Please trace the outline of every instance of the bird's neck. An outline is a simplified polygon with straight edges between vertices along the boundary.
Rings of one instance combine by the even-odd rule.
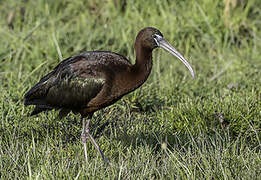
[[[135,64],[131,67],[131,73],[134,75],[131,77],[135,77],[134,81],[136,81],[137,87],[138,87],[144,83],[147,79],[151,71],[152,67],[152,51],[151,49],[147,49],[140,46],[135,46],[136,54],[136,60]]]
[[[121,74],[120,72],[115,79],[117,86],[115,86],[112,90],[114,96],[110,99],[117,98],[134,90],[142,85],[147,79],[151,71],[152,65],[152,50],[147,50],[139,46],[135,46],[136,54],[136,60],[135,64],[128,67],[128,70],[124,70]]]

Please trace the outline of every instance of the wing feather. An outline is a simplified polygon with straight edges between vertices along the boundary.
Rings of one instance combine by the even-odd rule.
[[[122,66],[126,67],[131,64],[126,58],[118,54],[110,52],[104,51],[97,51],[93,52],[85,52],[75,56],[68,58],[64,60],[54,68],[54,70],[46,75],[34,86],[25,94],[24,103],[26,105],[36,105],[35,109],[32,114],[37,114],[43,111],[54,109],[66,109],[65,114],[70,110],[77,111],[85,107],[88,103],[92,99],[100,93],[106,83],[106,79],[111,75],[118,72],[118,68],[112,68],[118,66]]]

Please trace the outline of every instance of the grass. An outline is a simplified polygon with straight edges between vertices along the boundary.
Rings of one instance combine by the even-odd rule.
[[[234,0],[216,1],[205,0],[193,1],[147,1],[103,0],[101,4],[99,0],[83,1],[67,1],[35,0],[19,1],[0,1],[1,18],[0,23],[0,118],[0,179],[81,179],[88,177],[92,179],[259,179],[261,175],[261,132],[261,58],[261,20],[260,0],[241,1]],[[162,49],[155,50],[153,70],[147,82],[139,89],[123,98],[115,104],[96,113],[92,121],[93,133],[101,147],[112,163],[111,167],[104,164],[92,145],[88,143],[89,163],[85,163],[82,145],[80,141],[81,124],[79,116],[71,115],[62,120],[57,119],[57,112],[44,113],[34,117],[28,117],[33,108],[23,107],[23,97],[26,91],[63,59],[84,50],[109,50],[124,54],[134,63],[135,57],[133,45],[137,32],[145,26],[154,26],[161,30],[167,40],[186,56],[196,72],[196,79],[192,79],[185,66]],[[99,130],[104,123],[108,124],[103,131]]]

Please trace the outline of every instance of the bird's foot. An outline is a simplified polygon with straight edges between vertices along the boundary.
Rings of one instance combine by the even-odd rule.
[[[89,138],[91,142],[94,146],[95,148],[100,154],[101,155],[104,162],[109,164],[110,166],[110,161],[109,160],[104,154],[96,142],[93,137],[89,134]]]

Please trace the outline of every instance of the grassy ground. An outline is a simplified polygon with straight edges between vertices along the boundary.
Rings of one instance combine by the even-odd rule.
[[[261,23],[261,1],[257,0],[242,1],[234,0],[214,1],[210,0],[188,1],[145,1],[103,0],[102,6],[99,0],[81,1],[26,0],[22,1],[0,1],[0,119],[0,179],[82,179],[87,176],[94,179],[260,179],[261,175],[261,132]],[[135,36],[140,29],[147,26],[154,26],[161,30],[167,40],[183,53],[195,69],[197,78],[193,80],[185,66],[165,51],[159,49],[154,52],[154,67],[148,81],[139,89],[123,98],[114,105],[96,113],[92,121],[93,133],[101,147],[112,163],[111,167],[105,165],[95,151],[92,145],[88,143],[89,163],[85,163],[82,145],[80,141],[81,122],[79,117],[71,115],[62,120],[57,120],[57,112],[51,112],[34,117],[28,116],[33,109],[23,107],[23,97],[26,91],[61,60],[83,50],[108,50],[117,52],[126,56],[134,63],[135,57],[133,46]],[[100,130],[105,122],[107,125],[103,131]]]

